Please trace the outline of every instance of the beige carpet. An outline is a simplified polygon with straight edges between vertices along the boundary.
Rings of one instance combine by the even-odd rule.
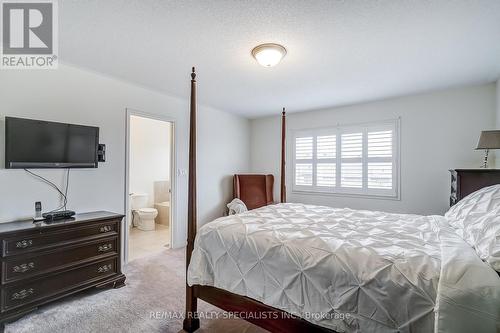
[[[43,333],[116,332],[178,332],[182,326],[182,315],[184,310],[185,274],[184,250],[164,250],[159,253],[133,261],[123,270],[127,277],[126,287],[118,289],[109,289],[99,292],[91,291],[83,292],[69,298],[46,305],[16,321],[6,325],[6,332],[14,333],[37,332]],[[212,332],[237,333],[244,332],[248,333],[267,332],[240,319],[203,319],[201,323],[200,333]],[[204,302],[199,302],[199,310],[205,313],[218,312],[222,311]]]

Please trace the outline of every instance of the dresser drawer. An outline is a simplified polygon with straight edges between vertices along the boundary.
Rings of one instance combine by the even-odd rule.
[[[80,238],[91,237],[109,236],[118,234],[120,220],[110,220],[110,221],[70,228],[71,229],[44,230],[40,232],[11,237],[3,240],[3,249],[2,253],[3,257],[35,251],[56,246],[58,247],[64,245],[64,243],[72,243]]]
[[[10,310],[32,302],[40,301],[45,298],[51,297],[55,297],[59,294],[65,293],[71,291],[72,289],[76,290],[84,288],[87,284],[94,283],[117,273],[118,262],[118,258],[114,257],[81,267],[69,270],[59,274],[50,276],[27,283],[9,287],[2,288],[2,299],[1,310],[4,311]]]
[[[119,241],[115,235],[114,237],[92,241],[55,249],[19,258],[6,259],[2,260],[2,283],[4,283],[32,277],[40,274],[47,273],[97,259],[100,257],[118,254]]]

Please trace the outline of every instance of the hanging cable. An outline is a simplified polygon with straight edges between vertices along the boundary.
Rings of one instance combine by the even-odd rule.
[[[47,213],[50,213],[62,210],[62,209],[66,210],[67,202],[67,195],[69,183],[69,168],[65,170],[67,170],[66,177],[66,184],[65,193],[62,192],[57,185],[45,178],[27,169],[24,169],[24,171],[42,181],[57,191],[63,199],[63,204],[59,207]]]
[[[67,168],[66,179],[66,184],[64,198],[64,210],[67,210],[67,200],[68,202],[67,196],[69,184],[69,178],[70,168]]]

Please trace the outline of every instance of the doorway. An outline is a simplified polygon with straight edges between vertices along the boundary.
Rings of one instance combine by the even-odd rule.
[[[171,248],[174,221],[173,214],[175,202],[173,192],[175,178],[174,141],[175,122],[169,119],[132,110],[127,110],[126,194],[125,198],[126,218],[124,244],[125,262],[137,260]]]

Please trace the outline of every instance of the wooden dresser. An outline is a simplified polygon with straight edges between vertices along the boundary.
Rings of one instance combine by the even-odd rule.
[[[0,224],[1,268],[0,325],[2,331],[5,322],[12,321],[43,304],[88,288],[112,286],[116,288],[124,286],[125,277],[121,272],[121,248],[120,239],[122,215],[101,211],[75,215],[73,218],[46,223],[34,223],[30,220]]]
[[[451,185],[450,206],[452,206],[469,194],[482,188],[496,184],[500,184],[500,169],[455,169],[451,170]]]

